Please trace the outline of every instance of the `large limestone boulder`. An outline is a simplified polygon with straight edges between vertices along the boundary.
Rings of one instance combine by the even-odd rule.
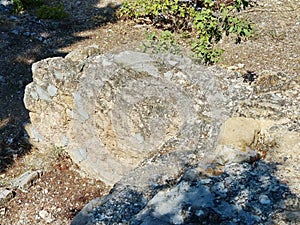
[[[228,224],[234,221],[246,224],[250,221],[266,224],[281,221],[281,215],[288,220],[299,222],[297,202],[300,198],[293,193],[300,194],[298,173],[300,160],[298,155],[300,143],[299,128],[300,114],[299,79],[281,74],[266,73],[261,75],[254,85],[249,85],[237,74],[217,68],[194,64],[190,59],[171,55],[157,56],[127,51],[115,54],[100,54],[97,45],[76,50],[64,58],[58,57],[43,60],[33,65],[33,82],[26,87],[24,102],[30,113],[31,123],[26,126],[32,142],[41,150],[55,146],[62,147],[69,153],[75,163],[88,175],[114,186],[109,195],[92,200],[73,220],[72,225],[105,224],[204,224],[208,221],[214,221],[214,224]],[[290,183],[282,182],[275,174]],[[268,216],[274,212],[276,218]],[[281,163],[275,169],[274,163]]]
[[[218,128],[228,114],[221,90],[219,78],[212,70],[200,65],[196,66],[189,59],[172,56],[155,58],[147,54],[136,52],[122,52],[118,54],[112,54],[100,55],[97,46],[90,46],[71,53],[64,58],[58,57],[46,59],[36,63],[32,66],[33,76],[33,82],[26,87],[24,100],[26,108],[30,111],[30,117],[31,123],[26,127],[33,143],[41,149],[55,146],[65,148],[75,163],[88,175],[101,180],[107,184],[112,185],[143,161],[147,157],[174,151],[197,151],[200,145],[213,145],[215,140],[206,138],[217,136]]]

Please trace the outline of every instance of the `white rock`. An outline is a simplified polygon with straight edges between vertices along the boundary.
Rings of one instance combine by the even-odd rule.
[[[9,190],[4,188],[0,188],[0,206],[5,203],[12,199],[14,196],[14,194],[12,190]]]
[[[51,214],[52,213],[50,213],[45,210],[41,210],[40,212],[39,210],[39,215],[46,223],[50,223],[54,221],[55,220]]]
[[[27,189],[31,186],[32,186],[35,181],[41,176],[42,172],[40,171],[27,171],[18,177],[12,180],[11,183],[12,187],[22,189]]]
[[[271,203],[271,201],[267,195],[261,195],[259,198],[259,202],[264,205],[267,205]]]

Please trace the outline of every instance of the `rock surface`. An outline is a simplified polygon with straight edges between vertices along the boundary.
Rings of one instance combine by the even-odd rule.
[[[42,171],[26,171],[26,172],[11,181],[11,185],[13,188],[17,188],[23,190],[25,190],[31,187],[42,174]]]
[[[239,74],[215,68],[196,65],[189,59],[170,55],[164,56],[156,56],[135,52],[99,55],[97,45],[75,51],[64,58],[52,58],[41,61],[33,65],[33,83],[27,86],[24,100],[26,106],[30,111],[31,124],[26,127],[32,142],[40,148],[49,148],[53,145],[66,148],[75,163],[87,174],[114,186],[109,195],[92,201],[74,218],[73,225],[88,224],[270,224],[274,222],[299,222],[299,180],[298,176],[300,160],[298,154],[300,144],[299,127],[300,115],[299,78],[279,73],[264,72],[252,85],[245,83]],[[289,172],[284,170],[291,160]]]
[[[1,206],[10,200],[14,197],[14,193],[13,190],[4,188],[1,187],[0,190],[0,206]]]
[[[26,87],[25,96],[25,106],[30,112],[31,124],[26,128],[34,143],[49,148],[52,144],[67,149],[71,157],[86,173],[107,183],[112,185],[143,161],[147,157],[156,155],[160,152],[185,151],[193,152],[200,145],[214,145],[214,139],[207,139],[207,136],[215,137],[218,132],[218,128],[230,111],[224,106],[226,102],[221,94],[218,79],[212,71],[202,66],[191,67],[192,63],[187,59],[175,58],[155,59],[144,53],[124,52],[114,55],[98,55],[91,57],[95,52],[99,51],[96,46],[92,46],[87,49],[71,53],[64,58],[54,58],[43,60],[33,65],[33,82]],[[189,73],[182,72],[188,69],[192,71]]]

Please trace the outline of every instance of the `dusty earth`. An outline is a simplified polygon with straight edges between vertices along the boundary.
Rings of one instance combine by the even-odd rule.
[[[69,224],[76,213],[89,201],[95,197],[107,194],[109,190],[102,182],[85,178],[81,178],[68,156],[60,149],[43,150],[32,148],[27,141],[23,126],[29,119],[28,113],[24,107],[23,100],[24,87],[31,81],[31,64],[41,59],[56,56],[62,56],[79,46],[85,46],[95,43],[99,45],[103,52],[117,51],[123,49],[140,49],[141,42],[146,40],[147,32],[155,31],[151,26],[138,24],[131,21],[124,21],[116,19],[113,15],[113,9],[122,0],[113,0],[112,4],[107,0],[96,0],[76,1],[64,0],[65,8],[70,15],[68,19],[59,22],[43,21],[47,26],[42,27],[38,24],[31,28],[38,30],[48,41],[41,41],[31,36],[13,34],[11,31],[18,26],[26,26],[25,20],[32,17],[33,10],[27,11],[15,16],[19,20],[12,20],[8,18],[11,14],[0,15],[0,131],[0,187],[9,188],[10,180],[29,170],[42,169],[43,173],[28,190],[14,190],[15,197],[10,201],[4,204],[0,204],[0,225],[19,224]],[[248,70],[260,75],[264,70],[281,71],[288,74],[299,75],[300,71],[300,2],[296,0],[258,0],[256,6],[240,14],[250,19],[255,23],[256,32],[249,40],[238,45],[234,44],[234,38],[224,38],[220,45],[225,50],[223,61],[218,64],[222,67],[236,69],[243,73]],[[183,42],[179,45],[185,46]]]

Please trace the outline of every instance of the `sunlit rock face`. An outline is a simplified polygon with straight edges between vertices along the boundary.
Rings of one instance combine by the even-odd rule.
[[[208,140],[207,136],[216,136],[217,128],[228,113],[224,106],[224,102],[217,76],[210,70],[203,66],[196,66],[188,59],[173,56],[153,57],[147,54],[136,52],[122,52],[118,54],[99,55],[97,46],[91,46],[71,53],[64,58],[57,57],[43,60],[33,65],[33,82],[27,86],[24,100],[27,108],[30,112],[31,124],[26,127],[33,142],[42,148],[56,146],[65,148],[75,163],[90,176],[102,180],[108,184],[113,184],[143,161],[146,157],[154,156],[163,152],[182,151],[195,151],[206,142],[212,144],[214,140]]]
[[[32,65],[33,81],[26,88],[24,100],[26,108],[30,111],[30,124],[26,126],[32,142],[41,149],[45,148],[62,147],[67,151],[72,159],[86,175],[99,179],[111,186],[147,159],[173,153],[190,154],[181,158],[179,164],[190,164],[197,161],[206,164],[213,162],[222,165],[232,162],[248,161],[258,157],[252,140],[274,125],[288,122],[275,117],[281,111],[280,104],[274,104],[277,108],[263,111],[263,115],[257,115],[260,105],[255,110],[248,104],[261,104],[254,99],[249,101],[255,92],[258,97],[269,94],[268,87],[275,88],[266,81],[280,82],[273,77],[263,76],[257,81],[263,84],[252,89],[238,74],[216,68],[194,64],[190,59],[172,55],[156,56],[138,52],[126,51],[114,54],[101,54],[98,46],[89,46],[72,52],[64,58],[58,57],[46,59]],[[238,118],[226,121],[231,116]],[[270,116],[263,116],[270,111]],[[285,84],[286,88],[290,88],[289,84]]]

